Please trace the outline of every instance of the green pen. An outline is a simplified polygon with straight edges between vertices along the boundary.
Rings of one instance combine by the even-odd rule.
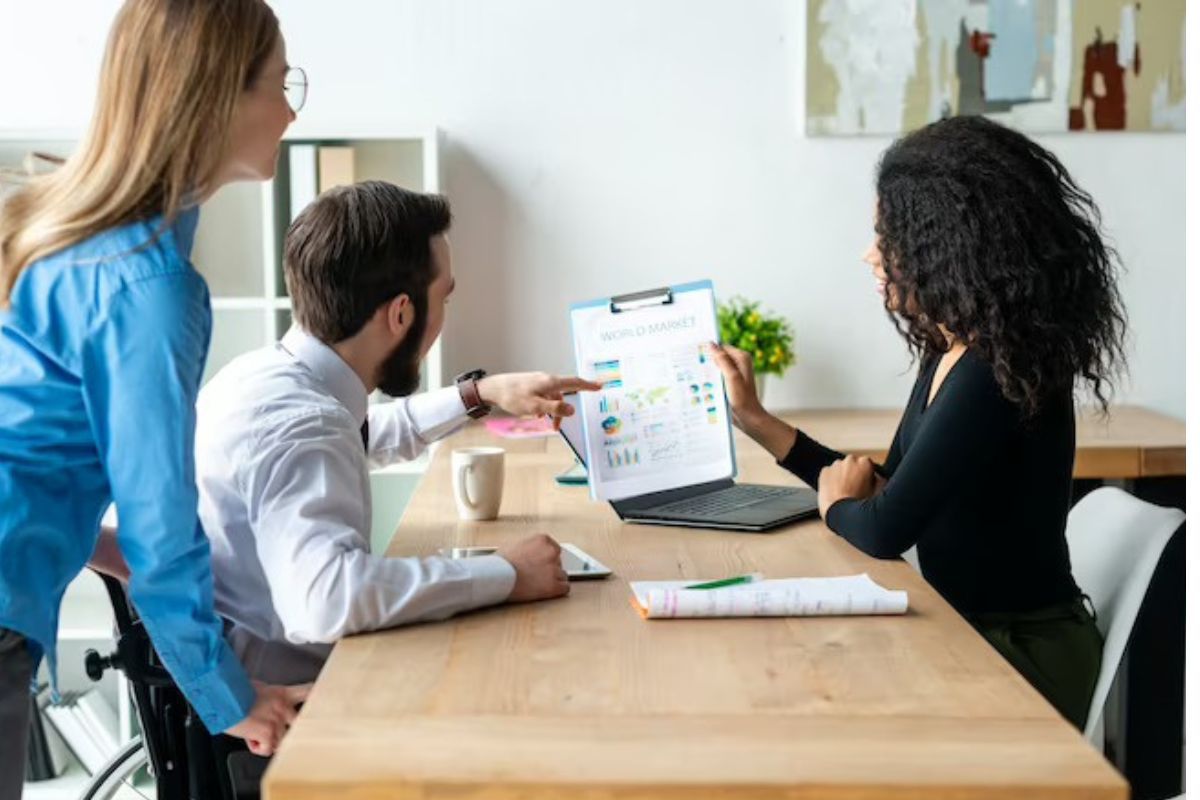
[[[685,586],[683,588],[689,590],[703,590],[720,588],[754,582],[762,580],[763,576],[761,573],[752,573],[750,574]]]

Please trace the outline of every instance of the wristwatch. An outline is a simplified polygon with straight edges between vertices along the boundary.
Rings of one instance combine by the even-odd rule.
[[[483,402],[479,394],[477,382],[488,374],[482,369],[474,369],[458,375],[455,380],[460,396],[464,404],[468,416],[474,419],[480,418],[486,415],[491,411],[491,407]]]

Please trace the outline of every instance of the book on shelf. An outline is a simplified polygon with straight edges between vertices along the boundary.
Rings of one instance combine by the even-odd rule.
[[[289,185],[290,218],[294,220],[318,195],[334,187],[352,184],[355,180],[355,151],[353,147],[337,145],[320,145],[297,143],[288,147],[288,163],[287,178]]]
[[[323,193],[331,188],[353,184],[355,180],[355,151],[353,147],[347,146],[321,146],[318,150],[318,177],[319,191]]]
[[[106,755],[106,759],[116,753],[120,746],[119,727],[116,711],[100,693],[93,689],[78,696],[76,700],[76,709],[83,719],[85,727]]]
[[[317,195],[318,189],[317,149],[315,145],[298,143],[288,146],[288,168],[290,211],[290,219],[294,220]]]
[[[94,774],[106,764],[116,753],[120,746],[117,721],[115,712],[105,699],[94,688],[83,692],[64,692],[58,702],[49,702],[44,709],[44,714],[68,748],[89,774]]]

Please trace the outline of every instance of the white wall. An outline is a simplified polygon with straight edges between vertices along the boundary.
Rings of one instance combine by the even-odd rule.
[[[445,130],[444,185],[458,215],[453,237],[459,283],[445,337],[447,371],[477,365],[496,369],[570,368],[565,306],[573,300],[710,276],[722,294],[758,297],[796,322],[800,364],[768,392],[772,406],[892,406],[904,401],[911,378],[906,354],[882,312],[860,254],[870,235],[873,166],[886,140],[806,139],[802,131],[804,14],[801,0],[608,0],[588,3],[557,0],[276,0],[293,62],[307,67],[312,85],[306,116],[322,123],[431,123]],[[1121,398],[1184,415],[1184,137],[1170,134],[1062,135],[1040,137],[1095,196],[1129,271],[1122,284],[1132,323],[1131,378]],[[87,117],[101,45],[116,0],[0,0],[0,128],[82,125]]]

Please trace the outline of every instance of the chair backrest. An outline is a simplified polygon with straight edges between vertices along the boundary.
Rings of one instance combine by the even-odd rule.
[[[1177,509],[1160,507],[1137,499],[1115,487],[1102,487],[1086,495],[1070,512],[1066,532],[1074,576],[1082,591],[1090,596],[1095,607],[1098,626],[1105,637],[1100,671],[1083,734],[1097,747],[1101,747],[1103,709],[1147,589],[1168,541],[1184,522],[1184,513]]]

